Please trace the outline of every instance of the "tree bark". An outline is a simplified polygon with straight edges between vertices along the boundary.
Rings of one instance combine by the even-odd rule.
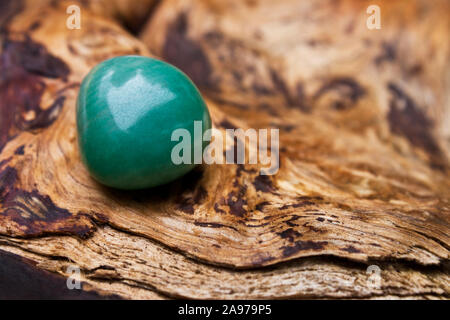
[[[450,134],[449,2],[441,1],[381,2],[382,30],[367,30],[365,10],[370,3],[346,0],[333,5],[328,2],[268,1],[107,1],[81,1],[81,29],[68,30],[66,7],[74,1],[5,1],[1,10],[0,111],[0,261],[4,261],[3,274],[19,273],[10,278],[0,275],[0,297],[8,295],[6,279],[19,284],[21,274],[33,274],[38,279],[52,278],[49,295],[73,297],[73,293],[65,288],[69,265],[80,267],[83,284],[82,298],[314,298],[449,298]],[[129,54],[152,56],[168,61],[187,73],[203,92],[215,127],[223,132],[230,128],[280,128],[279,171],[274,175],[260,175],[261,165],[237,164],[203,165],[179,180],[161,187],[133,192],[109,189],[95,182],[80,162],[76,139],[75,102],[81,80],[93,66],[107,58]],[[30,297],[43,280],[36,280],[13,294]],[[381,284],[374,285],[368,267],[375,265],[381,272]],[[125,26],[135,31],[148,18],[138,37],[125,30]],[[226,147],[235,149],[238,140]]]

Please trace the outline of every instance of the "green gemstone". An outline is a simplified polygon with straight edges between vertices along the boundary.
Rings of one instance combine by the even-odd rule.
[[[171,140],[172,132],[176,129],[183,128],[189,131],[192,141],[192,155],[194,155],[194,146],[201,146],[202,152],[207,145],[200,136],[194,134],[194,121],[201,121],[202,132],[211,128],[211,119],[205,103],[196,87],[186,75],[176,68],[162,61],[146,57],[136,56],[121,56],[104,61],[92,69],[82,82],[77,101],[77,121],[78,141],[82,160],[94,178],[105,185],[122,189],[136,189],[157,186],[171,181],[185,174],[195,167],[194,160],[189,163],[174,164],[171,158],[172,148],[180,142]]]

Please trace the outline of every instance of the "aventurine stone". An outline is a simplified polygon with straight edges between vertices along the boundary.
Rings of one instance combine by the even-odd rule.
[[[211,128],[211,119],[206,106],[198,90],[188,77],[178,69],[164,62],[152,58],[137,56],[121,56],[104,61],[92,69],[82,82],[77,101],[77,121],[78,141],[82,160],[94,178],[105,185],[122,189],[134,189],[151,187],[167,183],[185,174],[195,167],[194,161],[177,165],[172,162],[171,150],[179,141],[171,141],[172,132],[179,128],[186,128],[194,139],[202,139],[194,136],[194,121],[202,121],[203,132]],[[204,149],[207,144],[201,140],[200,144]],[[192,141],[192,149],[196,143]]]

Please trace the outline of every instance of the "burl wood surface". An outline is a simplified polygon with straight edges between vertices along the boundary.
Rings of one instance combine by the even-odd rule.
[[[66,29],[66,7],[74,1],[1,1],[0,10],[0,258],[3,262],[0,292],[6,292],[5,278],[12,282],[21,277],[12,270],[34,271],[39,279],[49,277],[54,296],[63,296],[68,265],[80,266],[84,291],[78,298],[390,298],[448,298],[450,294],[449,274],[450,170],[450,3],[446,1],[381,1],[382,30],[368,30],[366,9],[370,2],[360,1],[193,0],[133,1],[79,1],[82,17],[81,30]],[[105,188],[91,179],[79,159],[75,123],[75,101],[81,80],[93,66],[107,58],[130,53],[161,58],[184,70],[202,90],[216,128],[280,128],[280,171],[274,176],[262,176],[257,165],[204,165],[175,182],[155,189],[127,192]],[[381,287],[369,285],[366,267],[377,264],[381,269]],[[20,289],[31,297],[43,281],[34,281]]]

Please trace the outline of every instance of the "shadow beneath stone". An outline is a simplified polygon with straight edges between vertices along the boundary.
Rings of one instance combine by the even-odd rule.
[[[149,204],[156,204],[171,201],[175,203],[181,203],[187,197],[195,193],[201,187],[200,182],[203,176],[204,167],[198,166],[185,175],[173,181],[163,185],[155,187],[135,190],[121,190],[105,186],[97,182],[99,190],[108,197],[126,205],[126,204],[135,203],[144,205]]]

